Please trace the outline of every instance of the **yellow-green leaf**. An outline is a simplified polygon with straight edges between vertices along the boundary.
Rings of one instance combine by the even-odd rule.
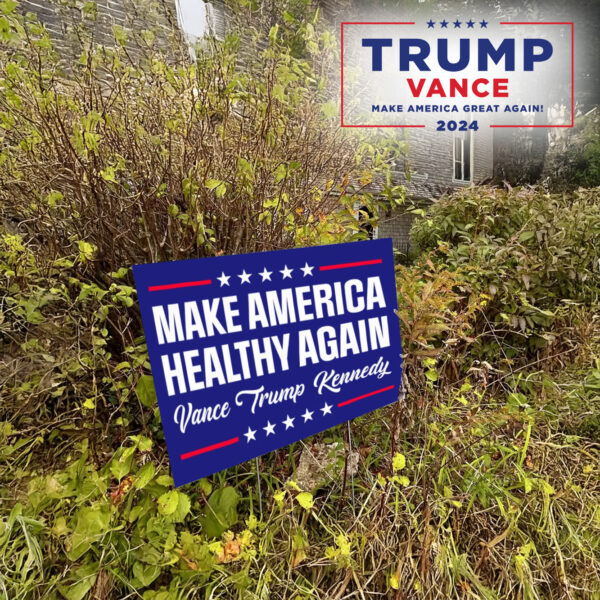
[[[309,510],[314,506],[314,502],[312,494],[308,492],[302,492],[295,497],[297,501],[304,509]]]
[[[394,471],[398,471],[403,469],[406,465],[406,459],[404,455],[400,453],[396,453],[393,458],[392,466]]]

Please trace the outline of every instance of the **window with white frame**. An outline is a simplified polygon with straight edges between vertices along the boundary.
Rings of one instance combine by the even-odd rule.
[[[457,181],[469,182],[472,180],[473,160],[473,138],[472,131],[467,131],[463,132],[455,132],[453,138],[453,179]]]
[[[223,39],[225,34],[225,20],[224,7],[221,2],[205,2],[205,0],[177,0],[176,5],[179,23],[189,43],[193,46],[198,42],[207,34],[215,35],[219,39]]]

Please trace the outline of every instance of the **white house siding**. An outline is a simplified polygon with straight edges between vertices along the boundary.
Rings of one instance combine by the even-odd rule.
[[[439,132],[435,130],[435,123],[429,123],[426,128],[410,128],[408,135],[409,148],[405,166],[401,164],[395,173],[394,184],[403,184],[409,197],[425,205],[434,201],[444,195],[465,187],[490,179],[493,175],[493,130],[486,126],[473,133],[472,160],[472,173],[471,182],[454,181],[453,146],[454,135],[450,132]],[[409,232],[414,216],[401,209],[382,215],[378,229],[378,237],[391,237],[397,250],[404,253],[408,251],[410,246]],[[405,177],[405,167],[410,171],[410,181]]]

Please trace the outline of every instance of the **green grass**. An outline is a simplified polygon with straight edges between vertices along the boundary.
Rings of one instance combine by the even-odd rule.
[[[483,380],[476,374],[456,384],[432,383],[415,373],[404,401],[351,422],[351,447],[361,455],[358,472],[344,481],[342,464],[337,465],[340,476],[305,495],[290,481],[302,451],[317,441],[348,443],[345,425],[259,459],[260,499],[255,463],[247,463],[181,489],[186,499],[179,515],[160,509],[170,486],[162,438],[153,415],[143,438],[125,437],[116,456],[99,436],[101,423],[85,431],[91,441],[81,446],[80,421],[75,416],[67,427],[31,424],[20,431],[18,418],[5,424],[0,467],[3,518],[0,533],[0,588],[8,598],[84,598],[88,592],[103,598],[139,597],[148,598],[596,598],[600,597],[600,450],[596,436],[599,411],[599,365],[574,361],[553,372],[530,368],[518,382]],[[211,539],[206,516],[212,514],[207,499],[217,489],[235,489],[231,518],[216,505],[217,524],[223,522],[225,531]],[[56,448],[61,453],[61,469],[43,459]]]
[[[268,455],[174,491],[143,338],[134,338],[123,347],[119,331],[133,326],[134,294],[122,269],[105,288],[82,277],[77,259],[51,261],[20,236],[2,235],[0,274],[5,285],[0,301],[0,334],[4,347],[0,368],[0,595],[10,600],[142,598],[146,600],[201,599],[505,599],[600,599],[600,320],[596,302],[544,300],[552,317],[513,331],[486,290],[495,270],[467,272],[425,255],[411,267],[398,267],[399,318],[403,337],[406,396],[395,404]],[[331,443],[331,464],[313,489],[301,489],[295,481],[303,454]],[[585,294],[594,294],[593,280],[585,279]],[[359,457],[356,473],[347,466]],[[511,270],[505,280],[517,286]]]

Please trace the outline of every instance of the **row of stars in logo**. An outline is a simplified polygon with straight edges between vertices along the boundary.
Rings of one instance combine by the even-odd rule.
[[[476,22],[470,19],[464,23],[468,28],[474,28]],[[441,28],[447,28],[450,23],[445,20],[441,20],[439,24]],[[457,20],[453,22],[454,28],[461,28],[462,22],[457,19]],[[487,28],[488,22],[484,20],[479,22],[480,28]],[[436,21],[430,20],[427,22],[428,28],[434,28]]]
[[[265,436],[275,435],[275,429],[277,425],[268,421],[266,426],[262,428],[265,432]],[[247,442],[256,441],[256,435],[258,430],[254,430],[249,425],[247,433],[242,434],[246,437]],[[292,418],[288,415],[286,415],[286,419],[281,422],[285,427],[285,432],[291,428],[294,429],[294,423],[296,417]],[[313,420],[313,415],[315,411],[309,411],[307,408],[304,413],[299,418],[303,418],[305,423]],[[323,413],[323,417],[329,414],[332,414],[333,405],[325,403],[323,407],[319,410]]]
[[[241,284],[247,283],[250,284],[253,273],[247,273],[244,268],[242,273],[236,276],[240,278]],[[284,269],[278,271],[282,274],[282,279],[292,279],[292,273],[297,269],[291,268],[285,265]],[[232,275],[226,275],[223,271],[220,277],[215,278],[220,282],[220,287],[226,286],[230,286],[229,280],[231,279]],[[262,277],[262,282],[268,281],[272,281],[271,276],[273,275],[273,271],[268,271],[265,266],[262,272],[256,274]],[[305,266],[298,269],[303,273],[303,277],[309,276],[313,276],[313,272],[314,266],[310,266],[305,262]]]

